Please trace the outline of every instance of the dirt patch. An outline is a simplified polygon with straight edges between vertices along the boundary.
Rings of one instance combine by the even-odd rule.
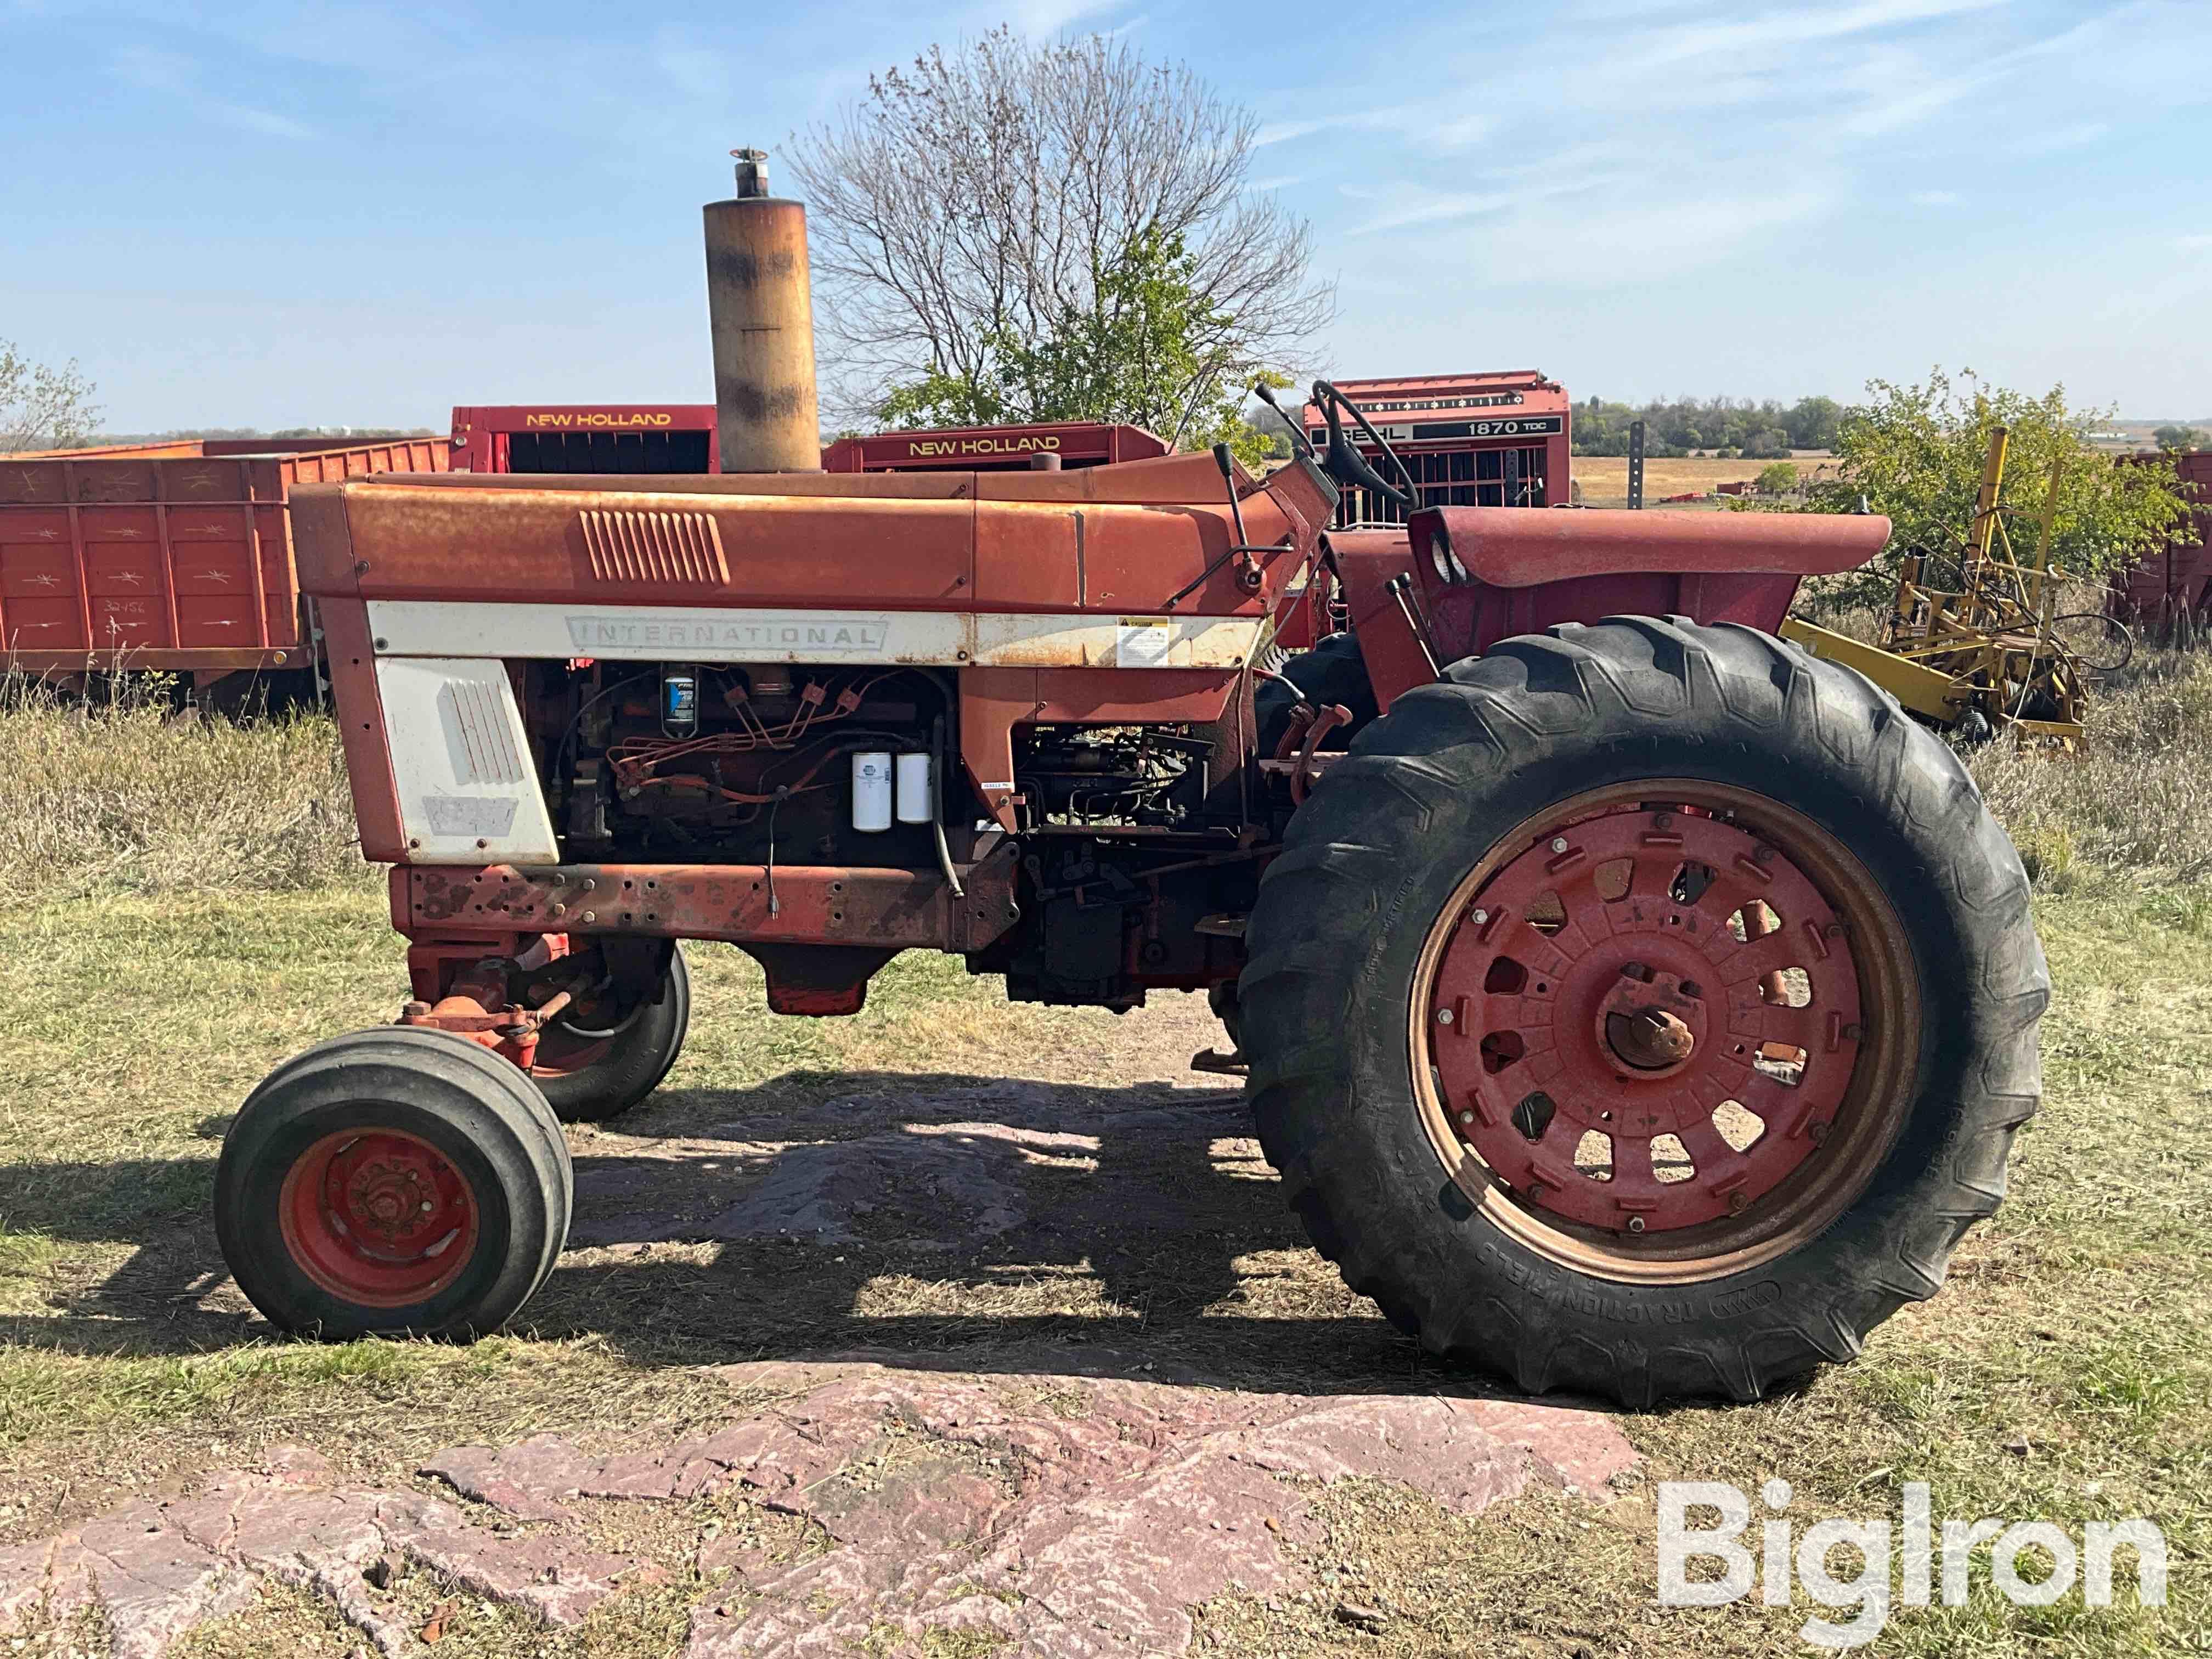
[[[1613,1420],[1595,1411],[1450,1394],[1324,1396],[1249,1393],[1086,1376],[1039,1376],[1012,1388],[995,1375],[923,1372],[870,1362],[732,1366],[728,1382],[779,1402],[704,1434],[593,1451],[553,1434],[502,1447],[451,1447],[420,1470],[466,1503],[416,1488],[350,1486],[316,1452],[283,1448],[184,1498],[137,1503],[0,1556],[0,1620],[48,1630],[96,1617],[118,1656],[153,1659],[189,1632],[247,1609],[269,1580],[307,1595],[387,1656],[418,1653],[431,1621],[464,1619],[471,1597],[551,1635],[620,1615],[617,1599],[671,1583],[668,1561],[605,1548],[609,1505],[655,1505],[673,1518],[696,1591],[684,1653],[774,1659],[852,1646],[884,1656],[943,1651],[948,1638],[1043,1656],[1183,1651],[1194,1636],[1189,1607],[1228,1593],[1279,1596],[1313,1589],[1325,1530],[1313,1510],[1317,1496],[1348,1479],[1401,1486],[1457,1515],[1536,1490],[1603,1500],[1636,1459]],[[797,1549],[745,1523],[751,1512],[818,1528],[822,1547]]]

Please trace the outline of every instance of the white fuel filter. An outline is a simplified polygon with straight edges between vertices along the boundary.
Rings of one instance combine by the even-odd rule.
[[[937,812],[932,756],[924,750],[898,754],[896,760],[896,818],[901,823],[927,823],[936,821]]]
[[[875,832],[888,830],[892,823],[894,788],[893,757],[889,751],[858,751],[852,757],[853,801],[852,825],[857,831]]]

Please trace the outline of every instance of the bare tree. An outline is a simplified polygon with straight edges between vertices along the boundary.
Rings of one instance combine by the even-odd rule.
[[[0,339],[0,453],[37,448],[64,447],[76,444],[97,428],[99,410],[90,402],[94,388],[72,362],[60,368],[35,362],[23,355],[13,343]]]
[[[789,164],[810,206],[818,317],[829,377],[823,402],[847,419],[868,419],[894,388],[933,373],[984,382],[1006,340],[1040,341],[1099,308],[1102,281],[1163,239],[1188,253],[1188,283],[1206,333],[1188,343],[1210,374],[1188,393],[1191,407],[1218,399],[1238,377],[1291,364],[1334,313],[1333,289],[1310,277],[1310,228],[1248,180],[1257,120],[1178,64],[1151,64],[1125,43],[1099,36],[1036,44],[1000,28],[951,51],[934,46],[910,66],[872,76],[867,95],[834,120],[793,137]]]

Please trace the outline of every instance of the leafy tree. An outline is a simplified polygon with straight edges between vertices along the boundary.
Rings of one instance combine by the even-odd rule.
[[[2153,437],[2159,449],[2168,453],[2191,453],[2204,448],[2207,443],[2206,434],[2194,428],[2175,425],[2163,425],[2154,429]]]
[[[1311,228],[1250,178],[1259,118],[1177,64],[1150,61],[1126,40],[1097,35],[1037,43],[1003,27],[872,77],[866,97],[792,140],[788,161],[808,204],[825,405],[840,422],[881,409],[1034,404],[1024,388],[1078,383],[1099,394],[1075,402],[1129,420],[1139,404],[1157,432],[1188,444],[1220,425],[1222,386],[1294,362],[1334,313],[1333,289],[1310,276]],[[1115,353],[1149,347],[1155,330],[1188,353],[1176,372],[1109,367]],[[1135,404],[1103,395],[1134,379],[1144,383]]]
[[[958,374],[937,364],[915,380],[891,388],[873,412],[893,428],[1074,421],[1127,422],[1150,428],[1184,447],[1227,441],[1249,465],[1268,455],[1273,437],[1247,423],[1242,396],[1255,371],[1231,345],[1235,325],[1196,287],[1197,263],[1179,236],[1154,228],[1139,236],[1120,258],[1097,270],[1085,303],[1071,303],[1048,316],[1034,337],[1003,325],[992,331],[973,368]],[[1287,386],[1286,375],[1259,369],[1271,387]]]
[[[0,452],[74,447],[98,428],[99,410],[90,402],[94,389],[73,361],[59,368],[31,361],[12,342],[0,341]]]
[[[1844,409],[1836,400],[1822,396],[1802,398],[1789,411],[1784,421],[1789,443],[1794,449],[1832,449]]]
[[[1858,574],[1855,585],[1868,599],[1885,598],[1895,579],[1897,558],[1916,550],[1955,558],[1970,528],[1990,433],[1999,424],[2011,434],[2001,501],[2014,550],[2022,561],[2033,557],[2054,466],[2059,479],[2051,549],[2053,561],[2077,577],[2100,578],[2165,545],[2187,514],[2171,460],[2117,461],[2089,443],[2087,433],[2113,417],[2111,409],[2071,410],[2060,386],[2038,397],[1982,384],[1967,371],[1959,386],[1939,367],[1922,386],[1870,380],[1869,402],[1846,410],[1838,426],[1836,476],[1811,484],[1806,511],[1856,511],[1861,500],[1893,520],[1893,538],[1883,556]]]
[[[1708,449],[1724,449],[1758,459],[1785,459],[1797,447],[1828,448],[1840,406],[1825,398],[1806,398],[1789,410],[1773,399],[1756,401],[1728,398],[1655,400],[1637,407],[1593,398],[1577,406],[1573,428],[1575,453],[1588,455],[1625,455],[1632,423],[1641,419],[1646,426],[1646,453],[1656,457],[1675,456]]]
[[[1787,461],[1777,461],[1761,469],[1756,476],[1757,487],[1763,494],[1778,495],[1795,490],[1799,483],[1799,474],[1794,464]]]

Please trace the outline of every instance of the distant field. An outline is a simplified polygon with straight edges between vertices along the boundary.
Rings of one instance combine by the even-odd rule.
[[[1723,483],[1750,479],[1771,462],[1744,459],[1650,459],[1645,465],[1645,501],[1653,504],[1667,496],[1692,491],[1709,492]],[[1626,504],[1627,464],[1625,457],[1577,457],[1572,459],[1571,477],[1582,488],[1584,504],[1591,507],[1621,506]],[[1797,453],[1794,460],[1802,476],[1810,477],[1818,468],[1832,464],[1827,451],[1805,451]]]

